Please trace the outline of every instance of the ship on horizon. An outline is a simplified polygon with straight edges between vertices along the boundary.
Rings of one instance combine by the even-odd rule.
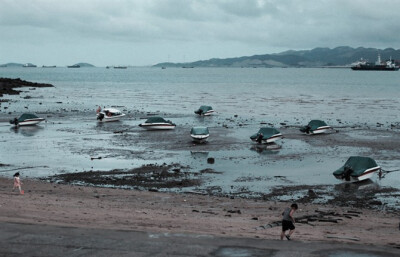
[[[378,58],[376,62],[375,63],[367,62],[366,60],[362,59],[361,60],[357,62],[352,64],[351,69],[354,70],[366,70],[385,71],[395,71],[399,70],[399,66],[397,66],[395,62],[390,58],[389,60],[383,62],[381,61],[381,57],[378,53]]]

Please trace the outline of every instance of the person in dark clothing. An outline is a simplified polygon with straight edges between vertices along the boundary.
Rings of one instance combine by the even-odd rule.
[[[285,236],[288,240],[292,240],[290,238],[292,234],[293,234],[295,230],[295,225],[294,227],[295,221],[295,220],[293,216],[294,212],[298,209],[298,206],[295,202],[294,205],[293,203],[289,209],[289,207],[284,210],[282,214],[283,217],[282,222],[282,231],[280,237],[282,241],[284,237]],[[286,235],[286,232],[288,229],[289,231],[288,235]]]

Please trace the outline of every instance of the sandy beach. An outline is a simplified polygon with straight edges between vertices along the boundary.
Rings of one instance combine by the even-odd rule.
[[[280,227],[263,228],[262,226],[280,221],[282,210],[290,204],[289,202],[275,202],[234,198],[217,197],[189,194],[177,194],[130,190],[64,185],[33,180],[22,179],[25,194],[21,195],[17,192],[12,192],[12,179],[0,178],[0,203],[1,209],[0,222],[31,224],[43,224],[70,227],[156,232],[189,233],[244,238],[279,239]],[[399,248],[400,244],[398,240],[399,228],[399,213],[392,211],[383,211],[310,204],[300,204],[296,217],[301,217],[324,213],[324,217],[319,220],[297,223],[296,233],[291,238],[298,241],[314,241],[339,242],[356,244],[385,246]],[[337,222],[326,222],[333,219]]]

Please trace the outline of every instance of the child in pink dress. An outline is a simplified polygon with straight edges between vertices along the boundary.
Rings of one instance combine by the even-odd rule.
[[[19,190],[20,194],[24,194],[24,192],[21,188],[22,182],[20,181],[19,174],[20,176],[19,172],[18,172],[14,174],[14,183],[13,190],[14,192],[15,188],[18,188]]]

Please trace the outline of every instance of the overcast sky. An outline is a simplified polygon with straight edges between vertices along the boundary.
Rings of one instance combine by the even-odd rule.
[[[88,62],[97,66],[116,65],[151,65],[161,62],[186,62],[216,58],[223,58],[282,52],[290,49],[299,50],[319,47],[358,46],[382,48],[392,47],[398,50],[400,43],[400,0],[200,0],[0,0],[0,64],[11,62],[64,66],[80,62]]]

